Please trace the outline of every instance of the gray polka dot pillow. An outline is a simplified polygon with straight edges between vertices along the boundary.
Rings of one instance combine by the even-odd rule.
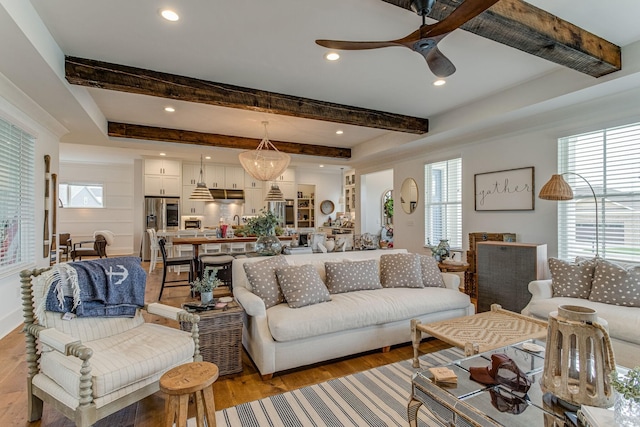
[[[601,259],[599,259],[596,265],[591,293],[589,299],[592,301],[622,306],[636,307],[640,307],[640,266],[632,266],[626,267]]]
[[[276,273],[280,287],[290,308],[297,308],[329,301],[331,301],[330,295],[317,270],[313,265],[307,264],[308,265],[290,266],[276,269]]]
[[[422,288],[423,284],[421,271],[420,260],[417,254],[401,254],[385,254],[380,257],[380,279],[382,286],[386,288],[401,287]]]
[[[276,276],[276,269],[288,266],[286,259],[282,256],[275,256],[263,261],[252,263],[244,263],[243,266],[253,293],[261,298],[264,302],[267,309],[285,301]]]
[[[332,294],[342,293],[361,290],[378,289],[382,288],[380,281],[378,264],[377,260],[372,260],[345,262],[326,262],[325,265],[327,285],[328,290]]]
[[[596,263],[594,259],[577,259],[574,263],[555,258],[549,258],[549,267],[552,278],[552,283],[553,297],[569,297],[586,299],[590,296],[594,272]]]
[[[440,270],[437,262],[433,256],[419,255],[420,261],[422,281],[424,287],[446,287]]]

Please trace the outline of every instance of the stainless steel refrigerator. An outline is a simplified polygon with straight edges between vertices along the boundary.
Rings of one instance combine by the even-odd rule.
[[[145,230],[143,230],[142,249],[142,258],[146,261],[150,259],[150,246],[149,237],[146,229],[152,228],[158,231],[175,231],[179,229],[180,219],[180,198],[169,198],[145,196]]]

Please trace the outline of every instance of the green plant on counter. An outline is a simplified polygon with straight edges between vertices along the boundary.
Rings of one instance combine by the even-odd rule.
[[[387,217],[393,217],[394,215],[394,202],[393,198],[390,198],[385,201],[384,206],[385,212]]]
[[[635,401],[636,403],[640,403],[640,366],[638,366],[633,369],[629,370],[626,376],[619,377],[616,370],[610,373],[611,384],[614,389],[626,399]]]
[[[277,230],[276,231],[279,221],[273,212],[262,209],[260,215],[249,219],[247,223],[244,227],[248,235],[262,236],[275,235]]]
[[[221,280],[217,278],[218,268],[206,268],[201,278],[197,278],[191,282],[191,287],[193,291],[201,293],[211,292],[216,288],[222,284]]]

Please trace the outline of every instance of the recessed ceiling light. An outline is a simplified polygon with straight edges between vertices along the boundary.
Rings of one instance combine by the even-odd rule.
[[[174,22],[179,20],[179,15],[174,11],[169,9],[165,9],[160,11],[160,13],[163,18],[169,21],[170,21]]]
[[[164,108],[164,111],[169,112],[175,112],[175,108],[170,106],[168,106]]]
[[[342,130],[337,130],[336,133],[337,135],[341,135],[345,132]]]
[[[161,156],[166,156],[166,153],[162,152],[158,154]]]
[[[324,56],[326,60],[331,61],[337,61],[340,57],[340,55],[338,53],[334,52],[329,52]]]
[[[442,86],[446,84],[446,81],[443,79],[439,79],[433,82],[434,87],[435,86]]]
[[[320,168],[324,168],[324,164],[320,164],[319,166]]]
[[[205,156],[205,159],[210,160],[211,158],[211,156]]]

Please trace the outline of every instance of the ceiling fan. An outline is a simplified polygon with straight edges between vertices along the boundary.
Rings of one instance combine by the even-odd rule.
[[[438,77],[444,78],[453,74],[456,70],[455,66],[437,47],[438,43],[451,32],[481,13],[500,0],[466,0],[454,10],[451,14],[441,21],[434,24],[425,25],[425,19],[431,10],[436,0],[411,0],[411,9],[422,17],[422,24],[419,29],[400,39],[388,41],[348,41],[326,40],[316,40],[317,44],[327,48],[345,50],[355,50],[372,49],[396,46],[403,46],[423,55],[431,71]]]

